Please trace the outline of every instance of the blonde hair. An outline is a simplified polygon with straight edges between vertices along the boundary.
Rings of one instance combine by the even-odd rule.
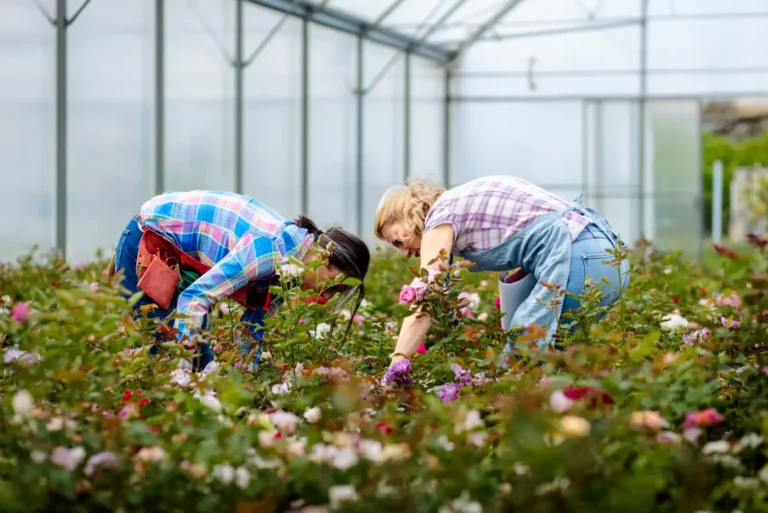
[[[425,218],[427,213],[438,198],[445,192],[445,188],[438,186],[426,178],[415,178],[410,181],[407,186],[396,186],[391,188],[384,193],[377,208],[374,220],[374,231],[377,238],[385,240],[382,233],[384,228],[393,223],[399,222],[403,223],[406,230],[413,236],[419,236],[423,233]]]

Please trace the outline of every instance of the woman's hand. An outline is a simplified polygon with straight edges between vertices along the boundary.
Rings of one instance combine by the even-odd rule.
[[[429,316],[417,312],[408,317],[404,320],[392,358],[392,364],[415,353],[425,337],[428,331],[431,321]]]
[[[420,247],[421,265],[423,269],[443,271],[447,270],[447,262],[443,263],[436,260],[442,252],[446,255],[450,254],[453,244],[455,231],[452,226],[445,224],[432,229],[423,235]],[[404,320],[394,352],[392,364],[415,353],[427,334],[431,321],[430,316],[417,311]]]

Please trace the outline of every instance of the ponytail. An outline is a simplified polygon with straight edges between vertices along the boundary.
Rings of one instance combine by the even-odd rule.
[[[315,223],[306,216],[301,215],[292,222],[299,227],[307,230],[310,235],[317,237],[323,234],[323,231],[319,229]]]

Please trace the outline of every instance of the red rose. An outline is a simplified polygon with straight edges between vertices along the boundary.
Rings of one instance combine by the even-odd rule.
[[[588,397],[590,401],[590,407],[595,408],[600,405],[605,406],[615,404],[613,399],[607,392],[589,386],[579,387],[575,387],[571,385],[568,390],[563,393],[569,400],[576,401]]]

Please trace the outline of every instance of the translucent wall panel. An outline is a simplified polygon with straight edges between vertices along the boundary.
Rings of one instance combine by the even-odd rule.
[[[2,5],[0,19],[0,122],[0,199],[4,214],[0,218],[0,261],[10,260],[29,251],[33,245],[39,245],[41,251],[47,251],[55,246],[55,65],[55,30],[32,3],[26,0],[5,0]]]
[[[234,71],[230,63],[234,55],[235,2],[227,0],[166,0],[166,46],[166,112],[165,157],[166,173],[165,186],[167,190],[215,189],[234,190]]]
[[[483,95],[508,96],[562,95],[609,96],[638,94],[640,86],[641,31],[637,22],[643,3],[639,0],[613,0],[609,2],[593,2],[566,0],[543,0],[534,2],[521,2],[496,24],[489,33],[466,53],[462,63],[462,94],[473,96]],[[768,75],[765,71],[763,50],[768,42],[768,33],[763,29],[768,19],[768,4],[763,0],[740,0],[736,3],[717,0],[675,0],[674,2],[649,1],[647,38],[648,92],[651,96],[707,94],[753,94],[768,89]]]
[[[554,95],[585,95],[589,96],[638,94],[639,82],[636,72],[640,64],[640,32],[637,27],[629,26],[590,32],[570,33],[542,37],[479,42],[469,48],[461,62],[460,70],[456,75],[456,94],[469,97],[493,96],[498,97]],[[627,70],[626,74],[606,73],[610,70]]]
[[[356,52],[357,42],[352,36],[310,24],[309,89],[310,93],[309,114],[309,216],[323,228],[339,224],[354,230],[356,215],[355,185],[356,181],[356,99],[354,94],[356,71]]]
[[[582,162],[582,107],[580,102],[485,102],[459,101],[452,105],[452,142],[451,185],[457,185],[478,177],[492,175],[506,175],[519,176],[540,186],[551,189],[569,201],[578,190],[583,189]]]
[[[682,21],[662,21],[649,23],[648,48],[649,68],[661,70],[684,70],[680,72],[668,71],[659,74],[651,73],[648,82],[649,95],[700,94],[704,95],[765,92],[768,88],[768,75],[765,71],[765,53],[757,48],[764,49],[768,44],[768,16],[753,18],[734,18]],[[763,3],[762,10],[768,14],[768,3]],[[720,13],[727,7],[721,4]],[[692,69],[697,71],[687,73],[683,71]]]
[[[362,236],[371,243],[377,241],[373,235],[373,221],[376,207],[384,191],[393,184],[404,182],[404,60],[400,54],[393,65],[387,69],[388,64],[397,55],[394,50],[372,43],[365,43],[364,48],[364,83],[367,90],[364,103],[364,142],[363,149],[364,161]]]
[[[587,179],[585,190],[585,203],[594,208],[609,220],[611,225],[625,242],[632,243],[640,236],[638,214],[639,210],[638,135],[637,124],[639,120],[637,102],[597,101],[587,103],[585,107],[585,160]]]
[[[419,176],[428,175],[437,180],[442,180],[443,172],[444,148],[444,107],[445,87],[444,70],[436,63],[416,57],[411,57],[410,152],[410,176]]]
[[[100,0],[89,5],[68,30],[68,101],[67,258],[81,261],[93,258],[97,249],[111,252],[129,219],[138,213],[141,204],[153,195],[154,159],[154,53],[153,48],[154,4],[145,2],[126,3],[121,0]],[[69,4],[70,16],[76,6]]]
[[[647,142],[652,158],[653,215],[654,241],[660,248],[668,250],[681,250],[695,255],[701,250],[702,236],[701,189],[701,142],[700,105],[694,101],[649,102],[647,111],[649,136]]]
[[[301,120],[301,100],[302,88],[301,65],[301,41],[302,21],[290,17],[246,69],[244,80],[244,132],[244,193],[264,202],[288,219],[294,219],[300,212],[301,186],[300,182],[302,141]],[[260,45],[270,30],[280,21],[281,15],[270,10],[248,5],[244,8],[245,30],[244,45],[246,59]]]

